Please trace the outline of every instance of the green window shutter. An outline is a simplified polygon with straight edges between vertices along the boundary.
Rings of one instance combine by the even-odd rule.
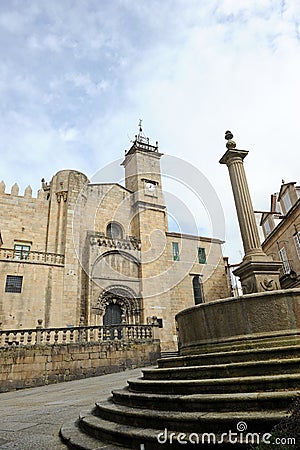
[[[179,251],[179,246],[177,242],[173,242],[172,244],[173,252],[173,259],[174,261],[178,261],[180,260]]]
[[[30,250],[30,246],[26,245],[15,244],[14,247],[14,255],[15,259],[28,259]]]
[[[205,248],[198,248],[198,262],[201,264],[206,264],[206,257]]]

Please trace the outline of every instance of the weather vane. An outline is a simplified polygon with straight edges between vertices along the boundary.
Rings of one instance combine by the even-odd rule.
[[[139,119],[139,132],[142,133],[142,120],[144,119]]]

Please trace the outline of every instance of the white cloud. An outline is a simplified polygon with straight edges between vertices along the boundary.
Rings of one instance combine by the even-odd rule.
[[[1,110],[3,119],[0,125],[3,173],[11,183],[38,184],[37,176],[48,178],[61,168],[75,168],[92,175],[100,166],[122,156],[136,130],[138,119],[144,117],[145,131],[154,140],[158,139],[163,152],[186,159],[206,175],[221,199],[227,222],[228,251],[234,263],[240,259],[241,245],[227,168],[217,163],[225,150],[224,132],[228,128],[234,132],[238,146],[250,150],[245,164],[255,208],[261,209],[269,207],[269,195],[279,189],[281,179],[300,181],[297,165],[300,140],[298,123],[300,99],[300,42],[299,37],[300,7],[297,2],[264,0],[221,0],[209,1],[187,0],[144,1],[114,0],[110,2],[56,0],[42,2],[30,0],[0,7],[0,36],[5,42],[0,74]]]

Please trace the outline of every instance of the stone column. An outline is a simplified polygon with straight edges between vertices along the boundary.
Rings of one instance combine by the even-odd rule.
[[[261,246],[256,222],[250,194],[243,163],[244,158],[248,155],[248,151],[236,149],[236,143],[232,140],[234,135],[228,130],[225,135],[227,150],[219,162],[227,165],[229,172],[235,203],[245,254],[242,263],[233,273],[240,277],[243,290],[243,293],[261,292],[268,291],[280,288],[279,279],[279,270],[281,266],[281,261],[274,261],[264,253]]]
[[[67,200],[67,191],[56,192],[56,194],[58,205],[58,222],[57,237],[57,241],[56,252],[59,254],[64,254],[64,251],[63,238],[65,230],[64,229],[64,216],[65,204]]]

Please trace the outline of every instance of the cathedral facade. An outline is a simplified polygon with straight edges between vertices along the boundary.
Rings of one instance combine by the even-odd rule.
[[[0,183],[0,323],[2,329],[34,328],[38,325],[45,327],[69,327],[81,325],[106,325],[123,323],[142,324],[158,319],[163,350],[173,349],[177,341],[175,315],[181,310],[196,304],[230,296],[230,290],[227,263],[222,254],[221,241],[217,239],[177,233],[168,231],[167,211],[162,186],[160,160],[162,156],[157,145],[151,145],[140,131],[125,156],[123,163],[125,174],[125,186],[115,183],[90,183],[85,174],[72,170],[63,170],[54,175],[49,184],[42,179],[42,186],[35,199],[29,186],[21,197],[16,183],[7,194],[4,182]]]

